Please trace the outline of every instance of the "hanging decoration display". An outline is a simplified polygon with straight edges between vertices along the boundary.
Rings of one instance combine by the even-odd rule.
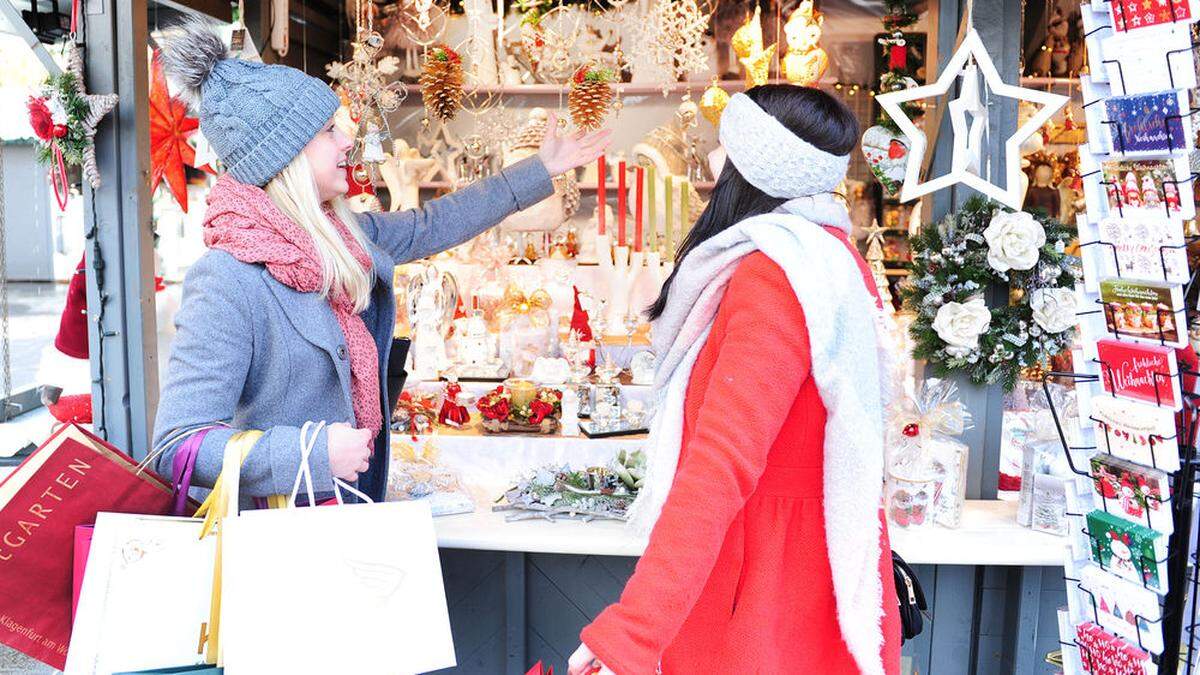
[[[735,31],[731,39],[731,44],[744,70],[746,89],[768,83],[770,66],[775,54],[775,43],[764,48],[761,18],[761,7],[756,6],[754,14],[748,17],[745,23]]]
[[[690,74],[700,72],[708,68],[708,56],[705,50],[704,37],[710,23],[710,14],[703,11],[695,0],[659,0],[654,6],[646,28],[647,45],[655,62],[671,74],[676,82]]]
[[[714,126],[718,126],[721,115],[730,98],[729,93],[719,86],[718,79],[714,77],[710,85],[703,93],[699,102],[699,109],[702,115]]]
[[[860,147],[867,165],[872,174],[881,185],[886,196],[896,196],[902,185],[909,148],[902,135],[900,128],[882,108],[876,124],[865,131]],[[908,59],[909,46],[903,31],[917,22],[918,16],[914,8],[915,0],[885,0],[884,28],[889,34],[879,39],[879,45],[884,51],[886,67],[880,78],[880,83],[877,94],[899,91],[917,86]],[[900,104],[902,111],[909,119],[917,120],[925,109],[919,103],[907,102]]]
[[[182,101],[170,95],[158,50],[150,58],[151,71],[149,100],[151,168],[150,189],[155,190],[161,182],[165,182],[171,194],[184,212],[188,212],[188,201],[185,165],[206,169],[211,173],[216,173],[206,164],[197,165],[196,152],[189,142],[189,137],[198,130],[199,121],[187,115],[187,105]]]
[[[119,97],[115,94],[95,95],[87,93],[84,85],[82,57],[73,41],[67,40],[67,69],[46,79],[37,94],[30,97],[27,103],[30,123],[37,139],[39,163],[49,166],[56,199],[61,210],[66,208],[68,192],[66,165],[78,165],[82,168],[84,180],[94,189],[99,188],[101,181],[95,158],[94,139],[96,128],[102,118],[116,106]]]
[[[374,2],[355,3],[356,35],[351,44],[352,58],[347,62],[331,62],[326,67],[326,73],[335,83],[335,88],[345,103],[356,128],[354,135],[356,146],[353,155],[365,162],[379,163],[384,160],[382,146],[389,139],[387,115],[397,110],[406,97],[407,91],[399,81],[387,81],[399,72],[399,59],[394,56],[379,57],[384,45],[384,37],[374,30]]]
[[[787,43],[787,50],[782,63],[785,77],[791,83],[802,86],[808,86],[817,82],[827,69],[829,62],[828,54],[819,45],[824,20],[824,16],[817,14],[814,10],[812,0],[803,0],[784,25],[784,31]]]
[[[424,104],[428,115],[444,123],[454,118],[461,106],[463,95],[464,74],[460,56],[443,43],[430,48],[426,55],[420,82]]]
[[[605,118],[617,104],[617,97],[612,84],[616,77],[615,72],[608,68],[585,65],[579,68],[573,76],[568,98],[569,111],[575,126],[582,130],[589,131],[597,129],[602,125]]]
[[[938,377],[961,370],[978,385],[1001,384],[1007,392],[1013,388],[1021,371],[1069,349],[1076,318],[1074,287],[1079,278],[1078,259],[1064,253],[1075,234],[1056,220],[1024,212],[1014,212],[978,195],[939,223],[925,224],[910,240],[912,255],[910,283],[900,290],[906,307],[916,315],[910,329],[914,342],[913,359],[925,359]],[[1013,290],[1000,306],[989,306],[984,292],[995,283]]]
[[[1012,208],[1020,208],[1022,199],[1020,148],[1024,141],[1038,132],[1045,123],[1070,100],[1067,96],[1009,85],[1002,80],[977,32],[971,27],[935,83],[893,92],[879,94],[876,99],[909,141],[910,149],[899,199],[906,202],[955,184],[964,184]],[[979,160],[983,132],[987,129],[985,107],[977,100],[981,75],[991,95],[1031,102],[1042,106],[1005,141],[1004,189],[979,173]],[[928,138],[904,111],[901,105],[929,97],[945,95],[958,79],[964,83],[958,100],[950,103],[954,137],[950,173],[922,183],[920,176]],[[969,125],[965,120],[969,114],[973,119]]]

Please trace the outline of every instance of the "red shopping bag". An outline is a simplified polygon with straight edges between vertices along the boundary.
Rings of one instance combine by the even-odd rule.
[[[74,532],[73,564],[72,611],[71,615],[73,624],[78,604],[94,529],[94,525],[77,525]]]
[[[59,429],[0,484],[0,642],[59,669],[64,669],[72,622],[75,526],[91,523],[100,511],[153,514],[168,514],[173,504],[171,485],[148,470],[139,472],[135,462],[117,449],[78,426],[69,424]]]
[[[544,666],[542,661],[538,661],[525,675],[553,675],[554,671],[552,666],[546,667]]]

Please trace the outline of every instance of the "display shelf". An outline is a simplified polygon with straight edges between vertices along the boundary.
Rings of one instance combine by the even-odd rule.
[[[1058,77],[1025,76],[1020,78],[1021,86],[1029,87],[1030,86],[1079,86],[1079,78]]]
[[[467,95],[478,94],[553,96],[558,95],[566,96],[569,89],[568,84],[555,84],[536,83],[515,85],[483,85],[467,86],[464,91]],[[662,84],[648,83],[614,83],[614,88],[620,95],[662,95],[665,88]],[[666,94],[680,94],[688,92],[701,92],[709,86],[709,81],[674,82],[666,86]],[[744,80],[724,80],[719,82],[720,86],[730,93],[746,90]],[[419,83],[403,83],[404,90],[410,95],[416,95],[415,99],[404,99],[416,103],[420,102],[421,87]],[[772,84],[786,84],[787,80],[775,79],[768,82]]]
[[[1001,565],[1059,566],[1068,540],[1022,527],[1015,522],[1016,502],[995,500],[968,500],[965,507],[961,527],[957,529],[934,527],[918,530],[890,529],[891,546],[910,564]],[[504,522],[505,513],[493,513],[488,505],[473,513],[435,518],[439,546],[445,548],[587,555],[638,556],[645,550],[646,540],[628,533],[622,523],[607,521],[582,522],[574,521],[534,521]]]

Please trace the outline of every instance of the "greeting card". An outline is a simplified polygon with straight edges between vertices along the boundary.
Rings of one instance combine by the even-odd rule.
[[[1101,163],[1106,212],[1128,218],[1143,216],[1153,216],[1186,219],[1196,215],[1192,195],[1192,184],[1186,158],[1171,159],[1131,160],[1110,160]]]
[[[1114,153],[1128,156],[1171,153],[1185,153],[1192,148],[1190,118],[1180,114],[1188,111],[1186,92],[1181,90],[1111,97],[1103,101],[1107,118],[1104,123],[1110,139],[1109,150]]]
[[[1163,652],[1161,608],[1157,594],[1136,583],[1117,578],[1093,564],[1084,564],[1075,590],[1083,594],[1082,602],[1084,615],[1105,629],[1154,654]]]
[[[1100,363],[1099,380],[1104,391],[1119,397],[1145,402],[1178,411],[1182,406],[1174,349],[1170,348],[1105,339],[1096,342],[1097,358]]]
[[[1095,428],[1095,445],[1112,456],[1168,472],[1179,470],[1179,455],[1175,437],[1175,414],[1171,409],[1101,394],[1091,397],[1088,418]]]
[[[1190,26],[1186,24],[1158,26],[1155,30],[1115,33],[1107,28],[1101,28],[1087,40],[1093,77],[1109,82],[1112,87],[1112,93],[1118,95],[1140,94],[1167,90],[1192,88],[1196,86],[1196,76],[1190,44]],[[1102,54],[1094,55],[1089,52],[1094,47],[1099,47]]]
[[[1194,0],[1103,0],[1109,5],[1113,29],[1118,32],[1142,30],[1159,26],[1194,22],[1198,14],[1194,5]]]
[[[1100,280],[1100,297],[1103,307],[1107,331],[1118,338],[1129,339],[1170,346],[1184,346],[1187,340],[1182,288],[1176,285],[1151,281],[1143,281],[1121,278],[1109,278]]]
[[[1159,279],[1172,284],[1185,284],[1190,278],[1181,222],[1158,218],[1126,219],[1113,216],[1104,217],[1094,223],[1089,223],[1081,215],[1077,220],[1077,227],[1082,245],[1081,254],[1085,288],[1090,292],[1099,292],[1099,280],[1104,277],[1119,277],[1129,279]]]
[[[1174,530],[1170,506],[1170,493],[1166,472],[1143,466],[1106,454],[1101,454],[1092,458],[1090,463],[1093,487],[1108,512],[1169,535]]]
[[[1076,635],[1075,642],[1080,653],[1080,658],[1085,672],[1095,675],[1148,675],[1157,671],[1148,653],[1109,633],[1093,622],[1086,622],[1076,627]]]
[[[1160,532],[1132,522],[1102,510],[1094,510],[1087,515],[1087,535],[1090,540],[1091,559],[1107,572],[1140,584],[1160,594],[1165,594],[1168,589],[1168,578],[1166,572],[1167,537]]]

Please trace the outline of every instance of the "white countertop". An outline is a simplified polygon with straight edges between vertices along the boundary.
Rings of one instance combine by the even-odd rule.
[[[906,530],[893,526],[890,531],[892,547],[908,562],[914,564],[1019,565],[1062,566],[1067,540],[1019,526],[1015,521],[1016,503],[1010,501],[972,500],[967,502],[961,528],[949,529],[936,526],[918,530]],[[621,523],[610,521],[596,521],[589,523],[574,521],[547,522],[543,520],[504,522],[505,512],[495,513],[482,506],[474,513],[435,518],[439,546],[447,548],[589,555],[636,556],[644,551],[645,541],[626,534]]]

